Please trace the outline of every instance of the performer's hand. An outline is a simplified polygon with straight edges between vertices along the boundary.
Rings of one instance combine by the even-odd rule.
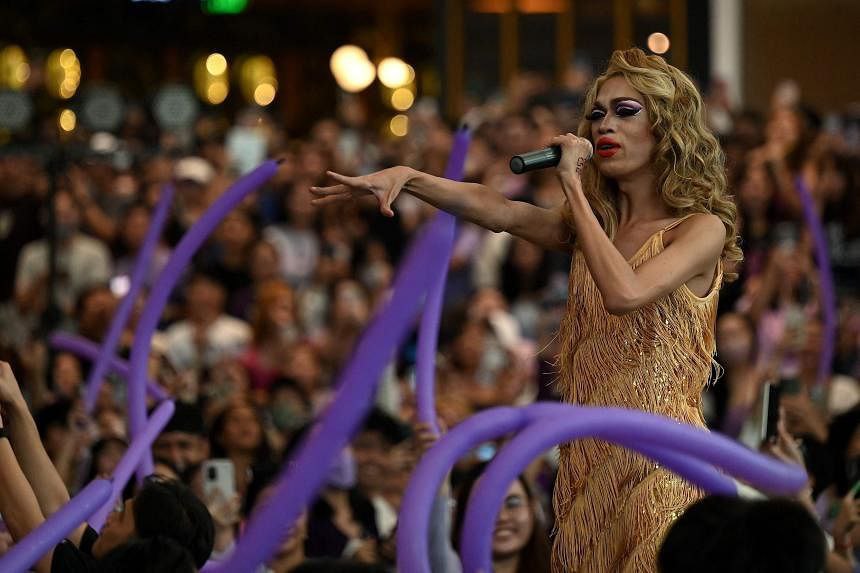
[[[571,133],[554,137],[549,144],[561,147],[562,151],[561,159],[557,168],[560,175],[570,174],[577,178],[580,177],[586,161],[590,159],[593,153],[593,147],[590,141],[587,139],[579,137]]]
[[[327,187],[311,187],[310,191],[315,197],[311,203],[315,205],[324,205],[341,201],[355,199],[363,196],[372,195],[376,197],[382,214],[389,217],[394,215],[391,205],[409,179],[409,168],[398,166],[366,175],[355,177],[346,176],[330,171],[326,173],[340,184]]]

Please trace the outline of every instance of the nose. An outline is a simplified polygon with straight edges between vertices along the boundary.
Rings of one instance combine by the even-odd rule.
[[[616,119],[613,114],[607,113],[599,122],[597,128],[599,134],[604,135],[602,134],[613,133],[616,131],[615,126]]]

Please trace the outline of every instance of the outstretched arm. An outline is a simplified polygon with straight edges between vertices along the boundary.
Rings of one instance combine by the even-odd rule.
[[[593,212],[585,196],[580,179],[582,164],[589,151],[589,142],[570,134],[553,139],[552,144],[563,146],[562,159],[558,169],[563,189],[571,207],[579,241],[588,267],[602,296],[605,308],[610,314],[621,315],[631,312],[669,294],[694,278],[711,273],[722,251],[725,235],[725,229],[720,219],[713,215],[696,216],[680,228],[676,239],[663,251],[634,270],[608,237]]]
[[[571,243],[571,232],[563,216],[565,205],[552,209],[547,209],[523,202],[509,200],[499,193],[484,185],[472,183],[462,183],[424,173],[407,167],[400,166],[359,177],[349,177],[331,172],[327,173],[340,184],[328,187],[312,187],[311,192],[316,196],[312,203],[319,205],[370,195],[377,197],[381,212],[387,216],[393,216],[391,205],[402,190],[446,212],[495,232],[505,231],[548,249],[569,250]]]

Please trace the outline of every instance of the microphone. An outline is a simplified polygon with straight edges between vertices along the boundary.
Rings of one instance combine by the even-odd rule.
[[[509,163],[511,171],[516,174],[522,174],[530,171],[557,166],[560,161],[562,152],[560,146],[552,146],[550,147],[513,156]],[[586,157],[586,161],[591,158],[593,151]]]

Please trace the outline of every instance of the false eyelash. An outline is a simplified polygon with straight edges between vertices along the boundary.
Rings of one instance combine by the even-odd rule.
[[[621,117],[631,117],[636,115],[641,112],[643,108],[638,106],[634,107],[624,105],[626,106],[619,106],[616,110],[616,115],[619,115]]]
[[[595,121],[605,116],[605,112],[601,110],[595,110],[585,115],[585,119],[589,121]]]

